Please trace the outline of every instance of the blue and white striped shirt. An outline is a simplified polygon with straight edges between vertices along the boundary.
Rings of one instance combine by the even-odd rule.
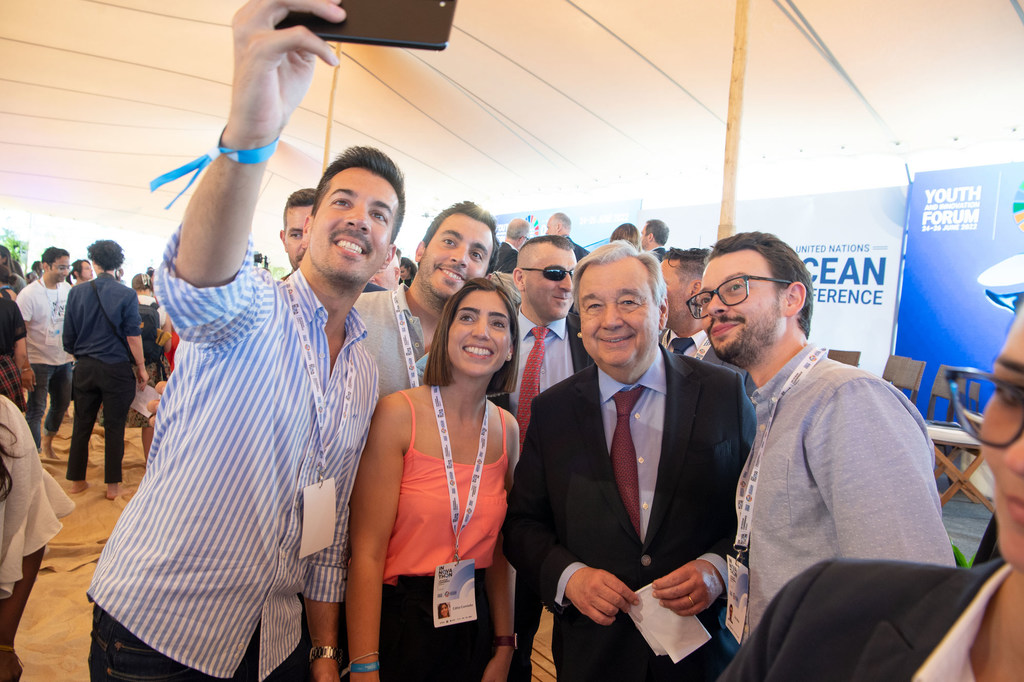
[[[146,473],[135,497],[129,502],[103,551],[89,593],[91,598],[144,642],[173,659],[212,676],[227,677],[235,671],[259,622],[261,681],[296,647],[300,634],[300,592],[312,600],[335,602],[343,600],[348,552],[348,502],[377,396],[378,371],[360,342],[367,332],[355,309],[345,319],[346,341],[332,369],[324,327],[328,315],[299,271],[289,277],[307,321],[327,406],[326,478],[335,478],[337,519],[333,545],[302,560],[298,555],[302,526],[303,488],[317,480],[320,439],[309,375],[303,368],[302,348],[283,283],[274,282],[266,271],[253,267],[252,241],[235,280],[224,286],[199,289],[174,276],[174,263],[180,238],[180,227],[169,243],[157,278],[157,294],[183,339],[178,362],[163,397]],[[353,372],[351,413],[343,415],[345,373]]]

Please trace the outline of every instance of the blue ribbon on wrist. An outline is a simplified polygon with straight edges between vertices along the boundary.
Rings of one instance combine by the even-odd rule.
[[[354,663],[349,666],[349,672],[354,673],[365,673],[378,671],[380,668],[379,660],[368,663]]]
[[[180,167],[162,175],[150,182],[151,192],[165,184],[192,172],[193,174],[186,186],[177,194],[165,208],[169,209],[191,186],[195,181],[200,173],[218,156],[223,155],[238,163],[247,164],[254,164],[261,163],[269,159],[275,151],[280,138],[278,137],[266,146],[257,149],[245,150],[236,150],[224,147],[218,146],[209,151],[204,155]]]

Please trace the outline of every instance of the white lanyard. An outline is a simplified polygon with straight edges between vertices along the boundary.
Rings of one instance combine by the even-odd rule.
[[[734,546],[738,554],[748,549],[751,530],[752,512],[761,462],[777,407],[783,396],[827,354],[827,349],[819,348],[811,353],[789,376],[777,398],[773,398],[767,421],[764,425],[763,432],[754,452],[748,458],[740,477],[736,502],[738,518],[737,533]]]
[[[460,507],[459,496],[456,482],[453,457],[451,451],[449,433],[447,428],[443,403],[439,387],[432,385],[431,390],[437,424],[441,438],[442,450],[451,506],[451,518],[453,531],[455,538],[455,562],[459,562],[459,536],[468,523],[473,513],[479,490],[482,469],[487,447],[488,413],[488,404],[485,400],[478,451],[465,512],[463,516],[461,526],[459,525]]]
[[[293,321],[299,334],[303,350],[303,363],[313,391],[316,410],[316,419],[320,436],[319,458],[317,463],[318,481],[323,481],[326,463],[325,445],[327,440],[325,430],[326,402],[317,371],[317,361],[308,330],[308,325],[297,298],[293,283],[289,280],[284,281]],[[345,372],[344,385],[344,397],[342,417],[347,418],[351,406],[353,389],[354,361],[350,358]]]
[[[698,360],[702,360],[707,353],[711,347],[711,343],[709,338],[705,336],[705,338],[701,345],[695,353],[694,358]]]
[[[397,288],[391,295],[395,316],[403,347],[405,361],[411,388],[419,387],[419,380],[416,368],[416,359],[413,347],[406,317],[401,307]]]

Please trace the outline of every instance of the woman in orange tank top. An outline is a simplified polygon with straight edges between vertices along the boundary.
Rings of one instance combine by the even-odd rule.
[[[350,532],[351,559],[346,594],[346,611],[353,682],[372,680],[506,680],[513,650],[511,572],[502,552],[500,532],[506,509],[506,495],[518,449],[518,425],[510,414],[486,400],[486,396],[514,391],[517,374],[517,313],[508,295],[487,279],[472,279],[447,302],[434,335],[422,386],[386,396],[377,403],[351,499]],[[475,561],[475,589],[467,600],[468,587],[450,600],[435,594],[447,571],[467,567]],[[471,620],[468,603],[475,600],[476,618]]]

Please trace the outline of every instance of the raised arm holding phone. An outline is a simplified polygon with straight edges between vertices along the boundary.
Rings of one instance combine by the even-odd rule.
[[[161,400],[146,478],[120,519],[100,559],[89,594],[96,605],[90,666],[92,680],[123,679],[125,675],[175,675],[175,679],[207,679],[201,675],[251,680],[339,680],[338,613],[345,592],[348,501],[377,394],[377,370],[362,344],[367,330],[351,306],[370,277],[392,256],[405,205],[403,176],[391,160],[375,148],[351,147],[333,161],[320,181],[307,230],[309,247],[297,271],[283,283],[253,265],[250,229],[264,168],[283,128],[310,85],[316,61],[338,62],[330,47],[303,27],[273,29],[289,11],[306,11],[336,22],[345,16],[337,0],[254,0],[238,11],[233,22],[235,59],[231,112],[218,144],[222,153],[207,168],[189,203],[181,229],[171,238],[157,277],[157,294],[186,342]],[[301,638],[299,593],[304,597],[311,641]]]

